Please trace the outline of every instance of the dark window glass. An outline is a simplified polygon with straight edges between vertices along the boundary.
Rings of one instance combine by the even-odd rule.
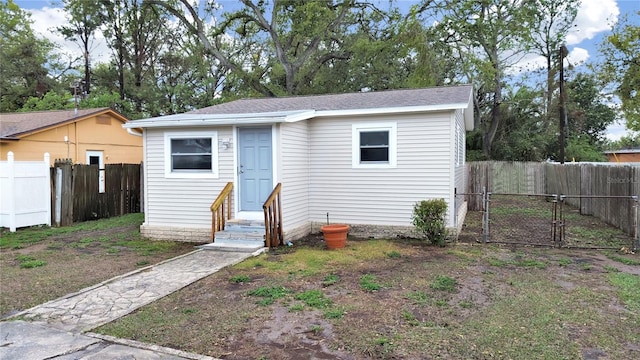
[[[212,155],[173,155],[172,160],[173,170],[211,170],[211,165]]]
[[[373,146],[387,146],[388,148],[389,142],[389,131],[364,131],[360,133],[360,147]]]
[[[362,131],[360,134],[360,162],[389,162],[389,131]]]
[[[185,171],[193,170],[197,171],[212,170],[212,138],[190,138],[188,139],[171,139],[171,148],[172,170]]]

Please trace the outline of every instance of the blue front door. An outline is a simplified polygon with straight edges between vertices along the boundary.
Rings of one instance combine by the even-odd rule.
[[[239,128],[239,195],[240,211],[261,211],[263,204],[273,189],[272,170],[272,146],[271,127],[266,128]]]

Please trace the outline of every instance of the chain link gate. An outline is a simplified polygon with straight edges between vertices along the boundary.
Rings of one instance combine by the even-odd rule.
[[[486,210],[486,206],[488,202],[488,194],[484,188],[481,193],[456,193],[456,202],[467,202],[467,211],[464,222],[461,227],[457,237],[457,241],[471,243],[475,242],[480,243],[485,243],[489,240],[488,215]]]
[[[498,194],[488,193],[488,208],[489,242],[500,243],[545,246],[553,247],[557,245],[560,239],[560,235],[558,231],[558,223],[559,205],[556,197],[546,194]]]
[[[638,199],[634,196],[578,196],[547,194],[511,194],[491,193],[484,191],[479,193],[456,194],[457,200],[467,201],[468,210],[465,221],[458,236],[458,241],[467,242],[497,243],[570,248],[609,248],[613,249],[628,248],[635,250],[640,246],[638,238]],[[607,224],[606,220],[601,219],[605,210],[610,213],[615,210],[620,211],[614,216],[626,216],[625,231]]]
[[[636,251],[640,246],[638,239],[638,200],[636,196],[596,196],[558,195],[560,208],[558,225],[560,237],[559,247],[576,248],[597,248],[618,249],[625,248]],[[612,217],[623,219],[618,228],[608,224]]]

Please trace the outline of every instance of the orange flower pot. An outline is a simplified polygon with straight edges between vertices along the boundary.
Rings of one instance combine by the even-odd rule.
[[[348,225],[342,224],[329,224],[321,227],[321,231],[323,232],[324,238],[328,249],[334,249],[343,248],[346,246],[347,234],[350,229]]]

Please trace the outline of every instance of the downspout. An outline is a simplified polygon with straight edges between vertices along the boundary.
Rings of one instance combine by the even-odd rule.
[[[128,134],[140,137],[144,136],[142,134],[134,131],[130,128],[126,128],[126,130]]]

